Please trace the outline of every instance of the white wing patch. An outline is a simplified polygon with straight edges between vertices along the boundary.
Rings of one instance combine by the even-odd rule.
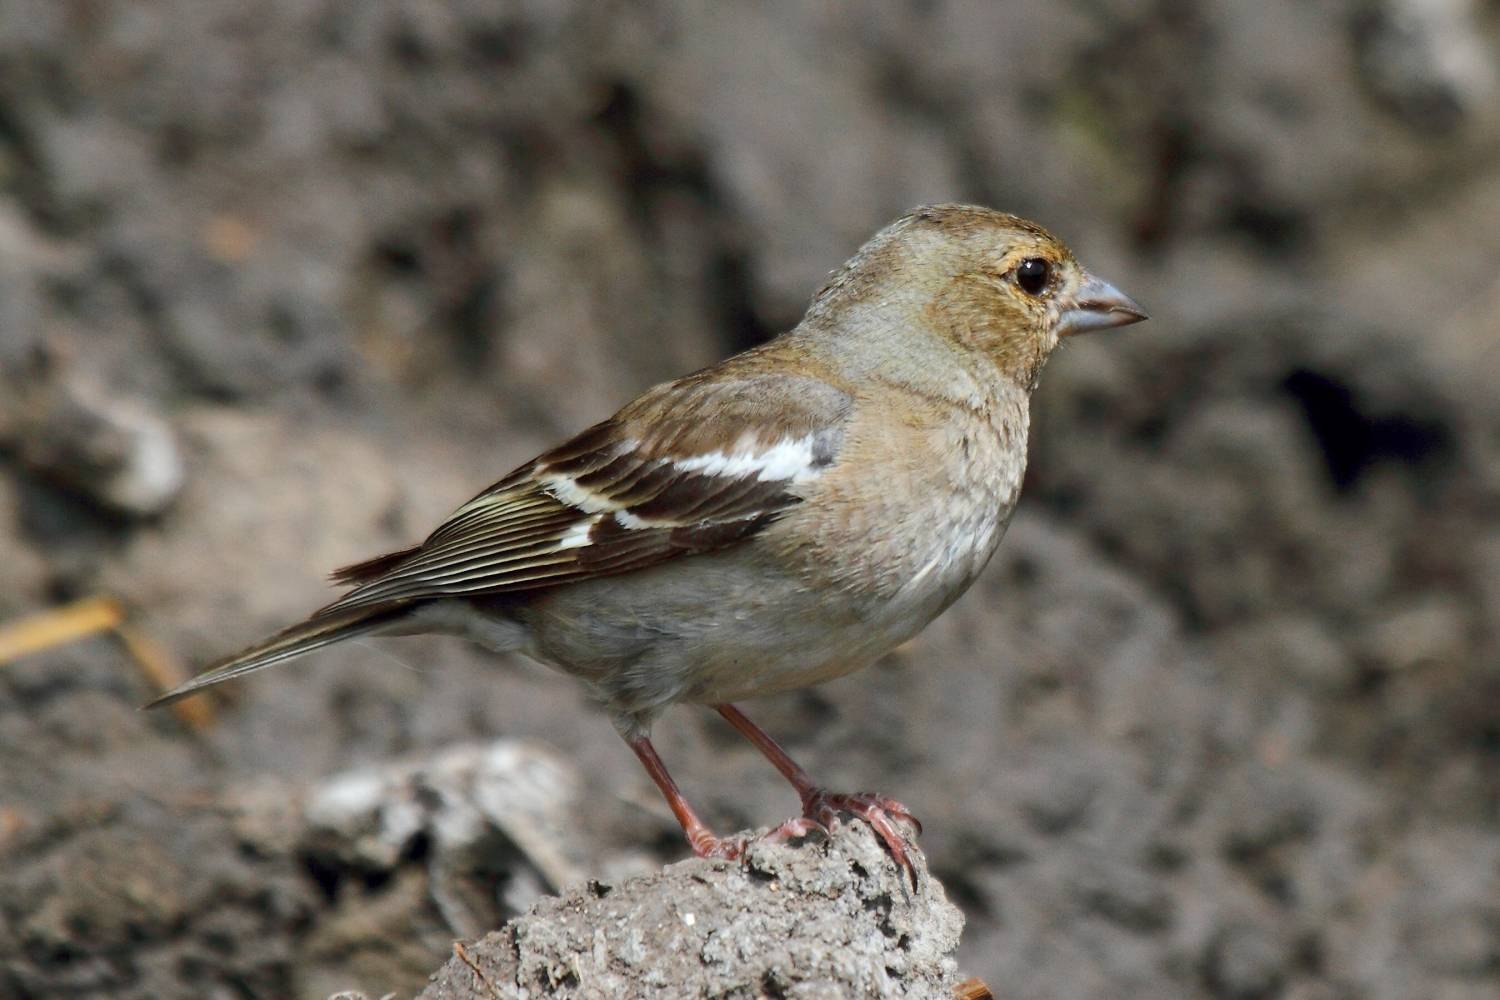
[[[572,476],[562,473],[538,476],[539,481],[548,492],[559,501],[585,513],[594,514],[607,513],[616,509],[616,504],[606,496],[601,495],[579,485]],[[613,454],[627,454],[638,446],[638,442],[632,440],[622,441]]]
[[[623,528],[634,530],[641,530],[659,526],[662,522],[654,521],[639,517],[625,510],[617,510],[614,514],[614,520]]]
[[[560,550],[582,547],[589,544],[591,530],[602,520],[602,515],[595,515],[573,525],[566,530],[560,538],[557,547]]]
[[[760,481],[776,481],[805,482],[817,475],[821,469],[814,462],[814,436],[780,440],[764,448],[752,435],[742,438],[730,452],[716,451],[676,461],[675,466],[681,470],[708,475],[742,478],[754,477]]]

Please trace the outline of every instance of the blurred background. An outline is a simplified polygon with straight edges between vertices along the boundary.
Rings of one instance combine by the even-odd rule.
[[[1005,995],[1031,998],[1492,998],[1500,992],[1500,5],[1491,0],[978,0],[707,5],[662,0],[0,0],[0,996],[322,996],[336,989],[410,993],[449,954],[451,939],[481,933],[565,876],[612,877],[686,855],[675,826],[606,720],[568,680],[457,643],[404,640],[341,647],[223,690],[184,714],[137,712],[167,675],[229,652],[329,600],[323,574],[420,537],[450,509],[560,437],[617,408],[647,385],[725,357],[791,326],[826,273],[893,216],[920,202],[979,201],[1041,221],[1153,319],[1118,334],[1070,342],[1048,366],[1036,402],[1027,492],[1001,553],[962,603],[869,672],[746,708],[828,784],[877,789],[907,802],[933,866],[969,919],[961,964]],[[691,707],[668,713],[657,744],[690,797],[720,830],[780,822],[796,803],[777,775],[718,719]],[[500,738],[535,762],[532,813],[516,806],[453,834],[431,810],[459,807],[390,762],[471,774],[453,750]],[[328,797],[348,773],[394,777],[429,815],[404,827],[389,800]]]

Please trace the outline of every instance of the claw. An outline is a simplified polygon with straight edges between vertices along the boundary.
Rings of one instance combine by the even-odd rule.
[[[706,832],[689,837],[689,845],[694,854],[701,858],[727,860],[736,860],[741,857],[747,845],[747,839],[743,837],[719,837]]]
[[[906,848],[909,842],[892,820],[909,822],[919,835],[922,831],[922,825],[904,804],[874,793],[835,793],[815,788],[804,800],[804,817],[829,829],[836,829],[839,823],[839,812],[846,812],[868,823],[897,863],[910,874],[914,888],[917,883],[917,875]]]

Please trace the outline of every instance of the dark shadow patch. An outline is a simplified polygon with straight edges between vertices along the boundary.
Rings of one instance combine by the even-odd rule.
[[[1428,468],[1451,457],[1454,444],[1450,430],[1439,421],[1409,413],[1378,414],[1369,411],[1352,387],[1328,375],[1307,369],[1297,369],[1285,378],[1280,387],[1298,403],[1323,455],[1326,470],[1336,490],[1343,494],[1353,490],[1369,470],[1381,462],[1392,461],[1411,467]]]

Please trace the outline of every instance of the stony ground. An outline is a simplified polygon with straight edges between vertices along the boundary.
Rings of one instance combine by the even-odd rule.
[[[797,1000],[860,996],[913,1000],[952,1000],[961,983],[953,956],[964,919],[927,874],[920,852],[911,856],[911,872],[895,863],[867,825],[850,823],[831,834],[796,843],[754,842],[740,861],[686,860],[655,874],[615,884],[588,879],[559,896],[550,896],[500,930],[459,948],[417,1000],[487,1000],[515,996],[574,998],[655,996],[776,997]]]
[[[1482,0],[933,2],[851,5],[332,0],[0,1],[0,623],[78,598],[108,594],[176,658],[198,664],[319,605],[328,568],[412,540],[477,488],[651,384],[761,340],[792,323],[821,277],[885,220],[920,201],[972,199],[1038,218],[1151,310],[1151,323],[1067,347],[1039,390],[1027,494],[1003,550],[972,593],[926,634],[867,673],[751,708],[829,783],[890,792],[922,816],[931,867],[968,918],[959,963],[1016,998],[1479,999],[1500,990],[1500,281],[1500,9]],[[683,851],[634,761],[575,688],[532,667],[498,664],[457,643],[401,641],[341,649],[232,688],[206,733],[135,707],[152,693],[121,645],[101,636],[0,666],[0,996],[321,996],[341,988],[414,994],[450,948],[553,887],[525,834],[501,829],[489,842],[511,896],[460,916],[436,887],[434,834],[424,826],[379,857],[333,851],[271,807],[341,774],[507,735],[545,741],[576,769],[586,872],[679,859]],[[660,750],[705,812],[722,828],[768,824],[794,807],[776,775],[707,712],[680,709],[660,726]]]

